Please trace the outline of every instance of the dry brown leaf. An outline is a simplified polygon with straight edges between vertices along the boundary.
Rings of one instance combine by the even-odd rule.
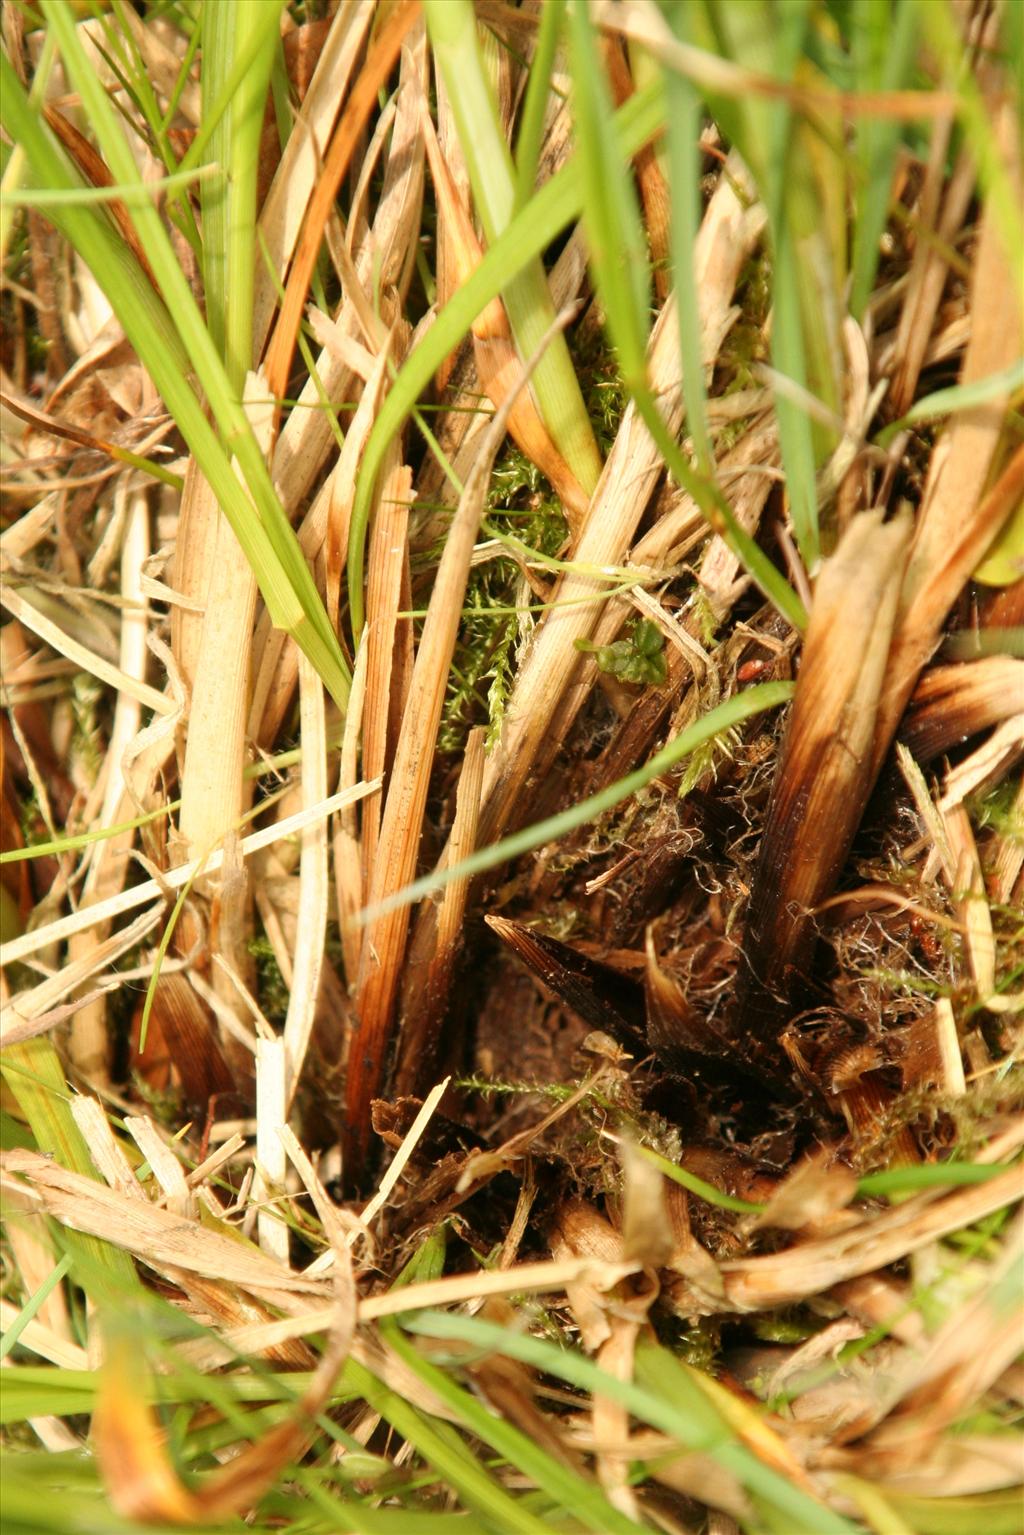
[[[463,926],[470,885],[467,879],[453,880],[445,887],[435,929],[415,928],[409,950],[402,993],[401,1030],[394,1088],[398,1096],[418,1092],[432,1072],[438,1021],[444,1016],[455,964],[463,941]],[[456,798],[456,811],[451,834],[451,856],[455,862],[472,854],[475,848],[484,765],[484,733],[481,727],[472,729],[467,738]],[[425,944],[430,944],[430,952],[420,952]]]
[[[868,1217],[833,1236],[796,1245],[780,1253],[747,1259],[724,1260],[720,1265],[727,1308],[747,1312],[789,1304],[815,1294],[841,1282],[872,1273],[938,1239],[1024,1197],[1024,1168],[1012,1167],[985,1184],[939,1197],[921,1195],[877,1216]]]
[[[470,564],[490,471],[507,429],[507,419],[515,394],[511,394],[496,412],[448,533],[423,628],[385,806],[369,904],[378,904],[410,881],[415,868],[437,734]],[[357,1022],[349,1058],[344,1142],[346,1170],[358,1177],[369,1147],[370,1105],[382,1079],[410,914],[407,906],[377,916],[369,922],[363,944],[356,1002]],[[524,386],[547,344],[547,338],[520,378]],[[563,328],[567,316],[562,316],[551,331]]]
[[[830,894],[857,830],[870,787],[871,746],[876,730],[876,712],[887,673],[887,659],[911,525],[905,514],[886,524],[882,508],[857,516],[819,576],[804,644],[804,654],[786,738],[773,789],[744,931],[745,966],[740,975],[741,1030],[767,1038],[774,1034],[800,976],[807,972],[816,937],[812,911]]]
[[[265,1256],[247,1242],[230,1239],[193,1221],[185,1221],[156,1205],[128,1202],[117,1192],[87,1177],[66,1170],[48,1158],[34,1152],[17,1150],[3,1153],[0,1160],[5,1192],[13,1207],[44,1211],[70,1228],[109,1241],[159,1272],[174,1276],[183,1271],[230,1285],[239,1285],[285,1309],[304,1296],[325,1294],[322,1281],[307,1279]]]
[[[826,1158],[819,1156],[808,1160],[796,1167],[778,1186],[769,1199],[763,1211],[751,1222],[751,1229],[768,1228],[795,1230],[815,1225],[836,1212],[847,1208],[856,1195],[856,1178],[849,1169],[836,1165],[829,1166]]]
[[[954,415],[932,457],[903,588],[873,747],[873,774],[877,774],[922,668],[936,646],[945,617],[974,568],[1024,494],[1024,448],[1017,449],[990,490],[984,494],[999,446],[1008,399],[1005,395]],[[1010,255],[1005,249],[999,217],[991,194],[985,207],[972,275],[970,298],[972,329],[959,380],[965,386],[1006,369],[1021,355],[1023,318]],[[1020,144],[1013,106],[1006,100],[995,114],[995,136],[1012,183],[1020,187]]]

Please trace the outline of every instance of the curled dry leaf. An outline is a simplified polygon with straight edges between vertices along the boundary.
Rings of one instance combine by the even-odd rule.
[[[350,1349],[355,1325],[355,1288],[346,1246],[336,1248],[335,1284],[336,1294],[325,1350],[294,1412],[193,1488],[183,1484],[166,1448],[166,1437],[148,1403],[145,1366],[136,1341],[128,1332],[109,1329],[92,1429],[93,1444],[114,1507],[123,1517],[153,1522],[168,1521],[193,1526],[247,1513],[273,1484],[282,1468],[302,1454],[316,1431],[315,1418],[329,1399],[337,1375]]]

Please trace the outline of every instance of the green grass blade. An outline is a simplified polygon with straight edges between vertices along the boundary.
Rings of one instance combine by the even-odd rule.
[[[638,1145],[635,1149],[642,1159],[647,1160],[665,1176],[706,1202],[735,1213],[756,1214],[764,1210],[763,1205],[744,1200],[726,1193],[644,1145]]]
[[[114,185],[81,187],[77,189],[33,189],[5,192],[3,201],[10,206],[29,206],[44,210],[63,207],[99,205],[119,200],[131,207],[145,200],[151,201],[156,194],[204,181],[221,178],[222,173],[217,166],[206,166],[183,172],[179,171],[145,184]]]
[[[992,1164],[945,1162],[893,1168],[867,1175],[859,1179],[857,1185],[858,1194],[865,1197],[911,1194],[933,1188],[974,1186],[989,1181],[1006,1171],[1007,1164]]]
[[[478,38],[476,16],[471,0],[425,0],[424,9],[435,61],[446,86],[481,223],[489,246],[504,233],[513,218],[516,189],[512,162],[485,71]],[[533,373],[530,386],[541,416],[557,448],[587,495],[593,493],[603,465],[566,340],[560,332],[551,339]],[[533,358],[556,318],[546,275],[538,257],[532,257],[503,285],[502,296],[521,359]]]
[[[806,569],[813,575],[820,555],[814,445],[811,423],[802,405],[777,388],[773,390],[780,449],[790,515],[797,544]],[[802,389],[809,389],[804,351],[800,293],[800,275],[795,244],[788,222],[784,219],[773,238],[773,261],[772,363],[776,371]]]
[[[171,362],[181,370],[188,367],[188,358],[169,313],[159,299],[136,259],[99,207],[59,203],[47,210],[48,217],[94,271],[100,271],[120,295],[122,307],[137,306],[143,313],[156,343],[168,352]],[[11,138],[25,150],[32,182],[37,190],[79,193],[87,188],[24,91],[4,51],[0,49],[0,119]],[[123,182],[142,185],[134,173]]]
[[[541,11],[536,46],[530,66],[515,151],[515,183],[512,212],[517,215],[527,204],[534,191],[543,137],[544,123],[555,57],[560,39],[565,9],[565,0],[548,0]]]
[[[827,234],[819,230],[822,214],[813,196],[813,170],[807,163],[806,149],[796,143],[792,110],[785,99],[767,100],[752,93],[740,100],[705,90],[704,97],[715,120],[749,165],[768,212],[772,240],[773,284],[772,359],[777,372],[835,407],[834,381],[840,360],[833,357],[820,320],[809,317],[818,291],[830,292],[828,274],[814,242],[825,243]],[[791,81],[805,44],[810,14],[810,0],[789,0],[775,8],[760,0],[725,0],[713,7],[699,0],[674,12],[678,26],[693,45],[714,50],[735,63],[785,82]],[[815,430],[804,409],[780,391],[774,391],[781,453],[796,540],[805,564],[813,570],[819,556]],[[820,367],[810,368],[806,352],[806,328],[820,352]],[[798,266],[808,250],[814,265],[815,282]]]
[[[605,1396],[625,1406],[634,1416],[678,1440],[683,1447],[709,1454],[743,1483],[747,1491],[791,1522],[786,1526],[792,1535],[855,1535],[855,1528],[771,1469],[735,1439],[715,1407],[682,1364],[659,1345],[641,1342],[636,1355],[636,1381],[619,1381],[580,1352],[460,1313],[428,1311],[401,1318],[406,1331],[434,1338],[455,1340],[518,1360],[586,1392]]]
[[[280,4],[275,0],[238,0],[204,8],[203,90],[214,100],[223,98],[238,52],[251,60],[230,99],[230,110],[221,115],[209,144],[210,158],[228,168],[227,182],[204,190],[204,291],[210,335],[224,357],[229,384],[239,396],[253,361],[252,323],[256,254],[256,200],[260,145],[267,88],[279,30]],[[247,47],[250,36],[258,38],[258,52]]]
[[[590,1482],[556,1460],[511,1423],[489,1411],[468,1392],[454,1381],[449,1373],[430,1362],[403,1336],[394,1320],[380,1323],[382,1333],[395,1351],[434,1394],[444,1402],[469,1432],[490,1446],[512,1466],[532,1481],[550,1498],[553,1505],[575,1515],[578,1521],[599,1535],[636,1535],[637,1525],[611,1505],[598,1485]]]
[[[801,602],[753,539],[740,526],[717,486],[692,468],[676,439],[669,433],[648,382],[646,356],[648,333],[649,278],[639,207],[630,176],[609,126],[610,106],[602,86],[599,61],[585,4],[578,0],[571,10],[574,92],[585,221],[588,232],[590,262],[609,333],[616,350],[624,382],[676,482],[691,495],[715,531],[725,538],[753,579],[795,627],[802,629],[805,619]]]
[[[431,1419],[388,1387],[361,1364],[349,1358],[344,1368],[343,1380],[404,1437],[430,1465],[443,1482],[455,1491],[468,1509],[491,1521],[496,1529],[514,1535],[549,1535],[549,1528],[512,1497],[488,1474],[450,1426]]]
[[[689,80],[670,71],[665,76],[667,130],[671,184],[671,247],[680,336],[680,348],[688,426],[699,471],[709,479],[713,473],[713,461],[706,419],[706,392],[700,344],[701,329],[693,257],[700,220],[699,141],[701,117],[699,96]]]
[[[611,123],[612,105],[587,7],[582,0],[572,0],[570,7],[570,47],[576,151],[581,163],[585,227],[588,241],[589,261],[606,322],[626,384],[633,392],[646,385],[646,357],[650,326],[651,283],[640,208],[630,168],[621,155]]]
[[[986,1535],[1020,1535],[1021,1525],[1020,1486],[974,1495],[939,1497],[916,1496],[895,1491],[886,1491],[887,1500],[915,1535],[963,1535],[963,1531],[980,1530]]]
[[[66,1275],[71,1267],[71,1255],[66,1253],[55,1266],[33,1294],[22,1306],[17,1317],[13,1321],[0,1338],[0,1361],[5,1358],[18,1341],[22,1333],[49,1296]]]
[[[865,114],[857,118],[854,155],[856,212],[854,218],[850,310],[855,319],[861,319],[871,294],[877,271],[881,238],[888,213],[896,151],[901,129],[898,121]],[[905,4],[894,8],[885,0],[862,0],[849,10],[850,42],[855,78],[860,89],[891,90],[907,84],[918,41],[919,6]]]
[[[977,162],[980,188],[991,203],[1020,299],[1024,302],[1024,264],[1018,258],[1024,244],[1024,231],[1019,188],[1012,169],[1012,151],[1008,152],[997,138],[997,117],[978,83],[972,55],[965,50],[958,14],[951,4],[920,4],[920,23],[929,46],[939,60],[946,79],[955,83],[959,97],[958,116],[966,140]],[[1018,6],[1011,5],[1005,9],[1014,18],[1008,29],[1006,86],[1020,93],[1024,69],[1024,44]],[[1010,127],[1007,136],[1019,131],[1019,121]]]
[[[904,416],[886,426],[877,436],[877,444],[884,449],[908,426],[958,411],[968,410],[1009,393],[1015,393],[1024,387],[1024,359],[1001,371],[968,384],[960,384],[936,391],[919,399]]]
[[[257,6],[257,14],[248,24],[233,53],[228,72],[216,92],[207,91],[205,78],[202,117],[195,135],[180,163],[180,170],[187,171],[215,157],[207,152],[212,138],[232,104],[242,84],[268,45],[268,39],[275,39],[279,31],[279,10],[276,4]]]
[[[86,1143],[70,1112],[70,1093],[57,1052],[48,1037],[38,1036],[32,1039],[7,1046],[0,1057],[0,1070],[29,1126],[39,1151],[55,1156],[63,1167],[91,1178],[98,1177]],[[75,1278],[97,1297],[108,1290],[118,1298],[137,1288],[139,1283],[131,1258],[122,1250],[96,1238],[61,1227],[61,1239],[75,1264]]]

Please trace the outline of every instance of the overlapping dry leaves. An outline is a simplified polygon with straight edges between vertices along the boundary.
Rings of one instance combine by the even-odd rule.
[[[60,1043],[96,1178],[26,1148],[2,1154],[10,1249],[24,1288],[0,1302],[4,1327],[53,1266],[43,1216],[129,1252],[147,1282],[207,1329],[182,1355],[206,1372],[247,1357],[314,1372],[292,1417],[194,1489],[179,1482],[121,1346],[113,1339],[90,1435],[117,1507],[135,1517],[201,1523],[251,1509],[281,1469],[305,1451],[346,1356],[445,1418],[374,1324],[414,1308],[465,1305],[510,1323],[525,1296],[545,1294],[560,1326],[611,1375],[628,1380],[654,1332],[707,1350],[701,1382],[742,1443],[815,1499],[859,1516],[862,1485],[907,1498],[987,1493],[1022,1481],[1021,1442],[991,1420],[1020,1412],[1021,1142],[1018,1069],[1023,836],[1024,664],[1004,638],[1024,623],[1024,587],[971,584],[981,558],[1024,496],[1024,454],[999,396],[881,451],[869,439],[943,377],[968,383],[1002,372],[1021,355],[1019,288],[972,166],[946,180],[940,116],[933,158],[905,173],[902,200],[917,232],[891,255],[863,329],[848,321],[844,442],[822,477],[835,548],[813,582],[802,641],[762,600],[688,497],[672,488],[635,408],[625,407],[592,498],[573,479],[537,417],[497,301],[438,380],[434,433],[464,488],[458,498],[411,436],[395,443],[378,485],[367,572],[367,629],[344,722],[291,642],[272,629],[225,522],[86,273],[33,213],[26,288],[8,287],[4,370],[4,844],[126,823],[181,796],[172,817],[3,872],[24,931],[4,945],[3,1045],[10,1052],[45,1034]],[[376,409],[416,337],[406,319],[425,201],[437,209],[437,305],[479,258],[449,101],[433,86],[423,23],[405,11],[369,45],[370,5],[289,36],[303,126],[267,173],[261,232],[288,296],[281,312],[265,271],[256,297],[257,337],[270,346],[250,393],[346,402],[340,452],[323,409],[251,412],[332,619],[345,617],[344,566],[355,479]],[[520,650],[497,744],[470,728],[461,759],[439,758],[436,745],[464,593],[486,551],[478,524],[506,430],[561,494],[569,530],[560,565],[520,559],[519,601],[552,604]],[[751,1513],[745,1489],[716,1462],[638,1424],[610,1398],[559,1400],[525,1367],[473,1354],[463,1367],[490,1405],[567,1463],[594,1475],[620,1512],[670,1529],[733,1529]],[[712,145],[715,168],[694,256],[721,483],[743,528],[785,552],[777,425],[764,379],[738,390],[730,351],[766,222],[740,160]],[[359,908],[632,770],[687,724],[749,682],[798,672],[788,724],[763,719],[697,766],[685,799],[668,780],[533,860],[357,926]],[[632,691],[604,675],[575,642],[611,643],[637,613],[657,623],[666,640],[667,684]],[[857,1196],[857,1174],[951,1156],[1004,1169],[988,1181],[926,1188],[896,1203]],[[71,1370],[100,1364],[99,1337],[80,1345],[60,1287],[20,1333],[21,1350]],[[293,338],[323,238],[345,296],[331,314],[309,309],[319,383],[290,375]],[[652,334],[649,376],[671,431],[684,423],[674,297],[666,294]],[[578,230],[551,271],[552,302],[582,336],[595,327]],[[256,798],[247,765],[293,744],[303,748],[256,832],[233,831]],[[398,1268],[446,1221],[455,1272],[394,1292]],[[163,966],[143,1052],[137,996],[177,891],[191,889]],[[641,1140],[758,1213],[723,1209],[661,1177],[636,1149]],[[110,458],[109,443],[157,456],[185,477],[180,498]],[[249,942],[258,929],[288,993],[275,1018]],[[509,123],[524,82],[513,53],[500,53],[499,101]],[[565,104],[547,125],[546,174],[571,151]],[[50,1417],[32,1425],[48,1447],[79,1445],[78,1430]],[[1019,187],[1018,129],[1004,103],[1000,143]],[[156,78],[163,45],[127,11]],[[427,1090],[450,1073],[509,1091]],[[349,1406],[345,1425],[368,1443],[376,1415]],[[397,58],[398,92],[378,118],[376,92]],[[648,158],[643,193],[649,217],[665,187]],[[195,130],[199,98],[184,92],[176,132]],[[42,370],[25,350],[33,325],[50,342]],[[449,530],[440,565],[422,574],[440,528]],[[342,1139],[345,1203],[328,1173]],[[781,1313],[800,1341],[772,1334]],[[347,173],[347,221],[334,208]]]

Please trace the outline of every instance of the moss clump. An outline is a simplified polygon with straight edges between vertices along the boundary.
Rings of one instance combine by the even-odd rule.
[[[269,1022],[282,1025],[286,1017],[289,1003],[289,991],[276,959],[272,945],[265,935],[261,934],[250,939],[246,947],[256,965],[258,985],[257,989],[260,1006]]]
[[[499,732],[511,686],[516,647],[533,626],[534,595],[517,559],[500,554],[473,569],[466,591],[464,617],[452,664],[437,748],[443,755],[461,752],[469,728],[486,723],[489,746]],[[536,466],[512,445],[493,469],[484,528],[493,539],[513,538],[520,554],[553,557],[564,545],[568,528],[560,505]]]

